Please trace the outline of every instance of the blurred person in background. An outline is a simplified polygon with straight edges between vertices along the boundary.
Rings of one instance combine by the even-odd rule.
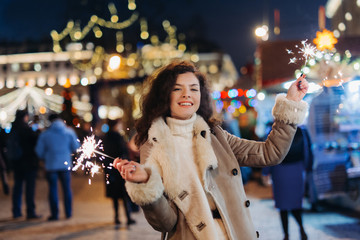
[[[119,211],[119,200],[122,200],[126,215],[127,221],[127,226],[136,223],[131,217],[131,210],[130,199],[126,191],[125,186],[125,181],[116,169],[112,167],[112,159],[106,158],[103,161],[105,168],[104,167],[105,174],[105,179],[106,197],[112,198],[113,203],[114,215],[114,219],[115,224],[120,224]],[[120,120],[108,120],[109,131],[105,135],[103,139],[103,145],[104,151],[107,155],[112,156],[119,156],[122,158],[129,158],[128,152],[127,145],[124,139],[120,133]]]
[[[45,161],[46,176],[49,187],[49,201],[51,216],[47,219],[51,221],[59,219],[58,194],[58,180],[60,180],[64,198],[64,207],[66,218],[71,218],[72,214],[72,202],[71,177],[72,155],[80,145],[74,130],[66,126],[63,120],[56,114],[49,114],[49,120],[51,123],[50,127],[40,134],[36,147],[36,152],[39,157],[40,158]]]
[[[269,167],[263,169],[263,175],[271,175],[273,195],[275,203],[275,207],[280,210],[280,217],[284,234],[284,240],[289,240],[288,221],[288,214],[290,211],[297,223],[300,229],[300,235],[302,240],[307,240],[307,235],[303,226],[302,215],[302,204],[304,196],[305,184],[305,172],[307,163],[312,160],[307,159],[308,157],[308,153],[311,152],[311,146],[309,146],[304,131],[306,131],[298,126],[289,151],[285,158],[281,164]]]
[[[321,209],[317,195],[318,195],[316,188],[314,177],[314,158],[312,146],[312,143],[310,135],[306,127],[304,126],[298,126],[301,128],[304,138],[304,145],[305,149],[304,153],[305,163],[305,170],[306,174],[305,181],[305,196],[307,196],[308,202],[309,202],[311,206],[310,211],[316,212],[321,211]]]
[[[6,140],[6,134],[4,130],[5,129],[0,128],[0,175],[1,183],[3,188],[3,192],[5,195],[9,195],[10,190],[9,189],[9,185],[7,176],[8,172],[7,162],[5,158]]]
[[[7,176],[7,170],[6,163],[3,156],[1,152],[0,153],[0,177],[3,190],[3,192],[5,195],[9,195],[9,186]]]
[[[12,211],[14,219],[22,216],[22,199],[23,185],[25,185],[26,213],[27,219],[37,219],[42,216],[37,215],[35,209],[35,196],[36,180],[39,163],[39,161],[34,150],[37,140],[38,134],[32,130],[32,128],[28,125],[29,117],[27,110],[17,110],[15,120],[12,124],[11,131],[7,140],[7,156],[10,167],[14,173],[14,184],[12,196]]]

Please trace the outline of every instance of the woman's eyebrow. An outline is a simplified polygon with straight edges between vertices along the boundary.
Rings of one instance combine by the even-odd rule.
[[[197,86],[198,88],[199,84],[196,83],[188,85],[192,87]],[[176,83],[175,86],[184,86],[187,84],[180,84]]]

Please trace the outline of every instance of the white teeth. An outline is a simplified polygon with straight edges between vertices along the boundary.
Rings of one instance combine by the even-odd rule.
[[[181,106],[191,106],[193,104],[189,103],[180,103]]]

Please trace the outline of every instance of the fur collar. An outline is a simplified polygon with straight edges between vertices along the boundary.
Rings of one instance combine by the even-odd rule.
[[[180,175],[178,170],[181,166],[181,154],[177,152],[177,149],[175,145],[169,128],[163,119],[164,118],[157,118],[153,123],[149,131],[149,141],[153,146],[146,163],[151,165],[155,164],[159,168],[158,170],[162,178],[166,194],[172,199],[176,198],[182,191],[188,187],[187,181]],[[208,125],[201,116],[197,115],[194,125],[194,139],[195,153],[194,151],[195,160],[200,170],[202,177],[201,181],[205,189],[207,188],[206,177],[205,179],[207,168],[217,168],[217,160],[211,145],[211,133]]]

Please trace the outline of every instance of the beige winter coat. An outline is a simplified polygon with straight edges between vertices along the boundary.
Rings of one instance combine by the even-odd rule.
[[[256,239],[259,234],[254,228],[249,211],[250,203],[245,194],[241,177],[240,166],[262,167],[279,164],[287,154],[296,130],[296,125],[303,121],[308,105],[304,102],[296,102],[287,100],[284,95],[278,95],[273,110],[274,122],[273,129],[265,142],[258,142],[239,138],[226,132],[219,126],[211,130],[204,120],[198,115],[194,125],[194,134],[195,158],[203,177],[202,181],[204,190],[212,196],[223,221],[229,239],[238,240]],[[162,232],[162,239],[181,240],[189,240],[196,239],[207,240],[216,239],[217,235],[213,227],[212,216],[210,212],[205,212],[201,206],[192,205],[192,199],[196,198],[189,187],[189,180],[179,175],[177,169],[181,167],[181,153],[177,153],[172,138],[170,130],[162,118],[154,121],[149,131],[148,141],[141,148],[141,161],[150,175],[148,182],[143,184],[139,184],[127,182],[126,187],[131,199],[142,207],[146,218],[150,225],[156,230]]]

